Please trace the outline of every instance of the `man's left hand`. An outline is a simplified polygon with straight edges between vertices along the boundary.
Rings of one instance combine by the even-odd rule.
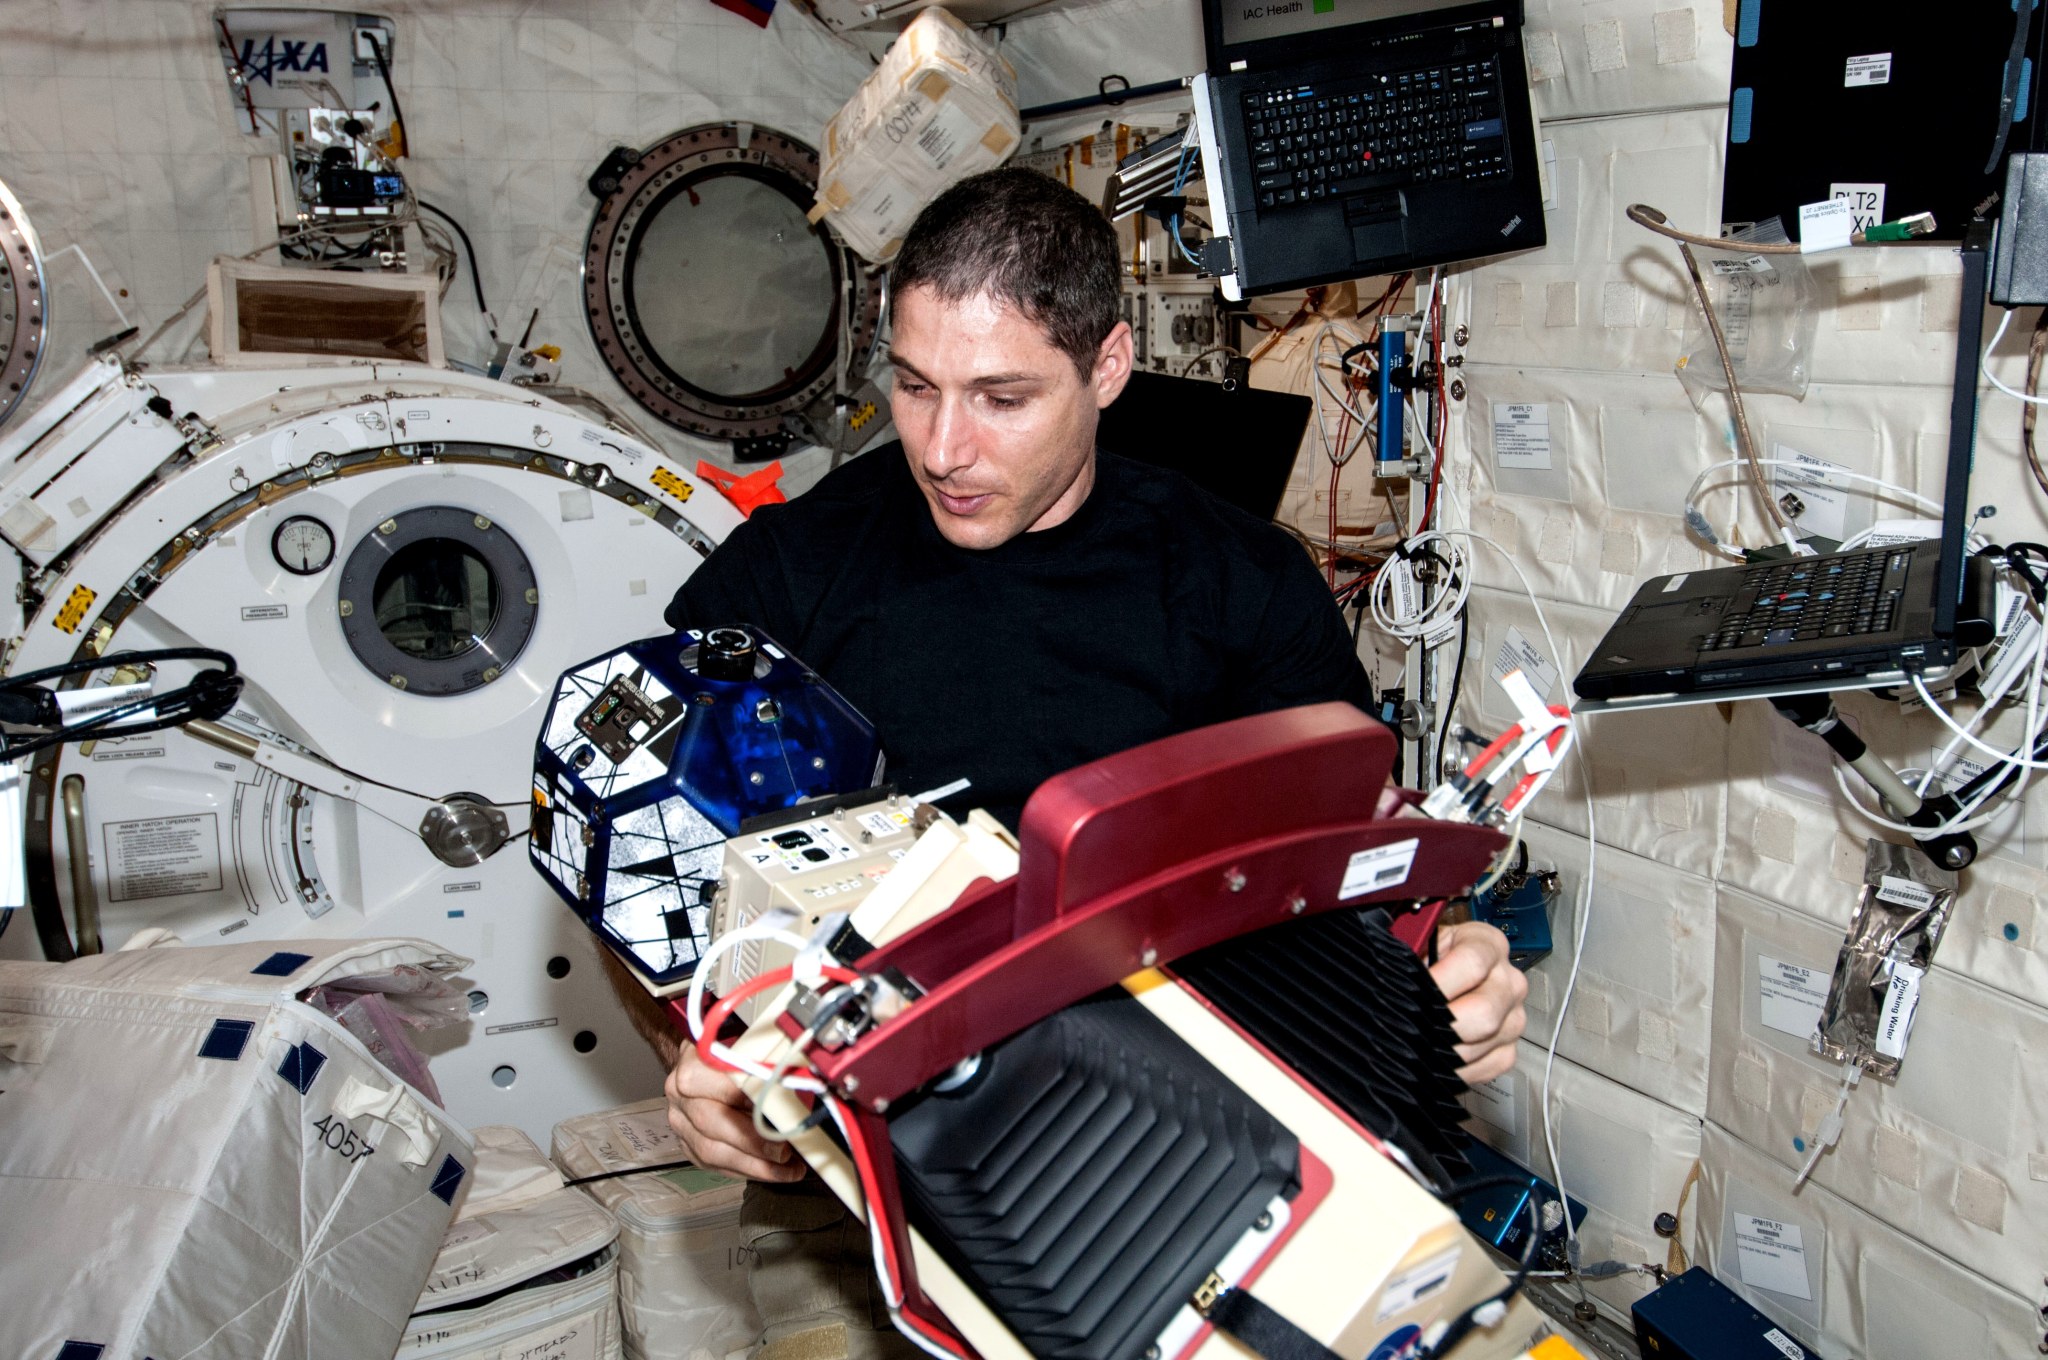
[[[1432,977],[1449,1002],[1458,1042],[1456,1052],[1464,1064],[1457,1073],[1469,1086],[1504,1074],[1513,1068],[1517,1042],[1526,1029],[1525,999],[1529,988],[1524,974],[1510,963],[1508,939],[1495,927],[1478,922],[1464,922],[1438,928],[1438,960],[1431,968]]]

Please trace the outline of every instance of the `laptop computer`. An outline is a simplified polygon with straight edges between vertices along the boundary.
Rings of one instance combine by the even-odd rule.
[[[1095,442],[1101,449],[1179,472],[1204,489],[1261,519],[1274,519],[1286,490],[1314,405],[1308,397],[1242,386],[1230,391],[1217,382],[1134,371],[1119,398],[1101,413]]]
[[[1988,643],[1994,636],[1991,563],[1967,556],[1967,494],[1977,414],[1978,342],[1985,314],[1988,223],[1973,222],[1962,245],[1962,303],[1952,396],[1940,539],[1840,553],[1785,558],[1656,578],[1640,587],[1572,683],[1576,694],[1596,707],[1640,706],[1869,687],[1946,677],[1963,649]]]
[[[1229,264],[1217,274],[1228,299],[1541,247],[1545,242],[1540,176],[1521,35],[1523,0],[1447,3],[1439,0],[1202,0],[1208,69],[1195,81],[1194,100],[1214,235],[1229,238]]]

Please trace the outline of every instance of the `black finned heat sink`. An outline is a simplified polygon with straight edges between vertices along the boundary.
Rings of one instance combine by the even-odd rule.
[[[1327,912],[1283,923],[1180,960],[1174,972],[1370,1132],[1399,1147],[1440,1182],[1470,1174],[1461,1150],[1466,1142],[1455,1036],[1449,1007],[1421,959],[1392,935],[1383,910]]]
[[[1033,1355],[1054,1360],[1139,1360],[1176,1311],[1277,1195],[1298,1190],[1297,1139],[1134,999],[1117,988],[1078,1003],[987,1051],[973,1078],[955,1092],[928,1091],[889,1114],[909,1219],[1004,1321]]]

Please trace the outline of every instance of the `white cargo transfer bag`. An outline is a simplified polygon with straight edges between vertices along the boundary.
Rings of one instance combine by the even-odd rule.
[[[847,245],[872,263],[892,260],[916,215],[953,183],[1001,164],[1020,143],[1015,73],[1009,62],[948,11],[933,6],[918,13],[847,103],[827,124],[813,223],[826,217]]]
[[[619,1360],[617,1225],[611,1214],[579,1189],[565,1187],[561,1174],[521,1129],[486,1125],[474,1130],[475,1156],[470,1189],[445,1236],[398,1351],[398,1360]]]
[[[552,1160],[572,1179],[600,1176],[581,1187],[612,1212],[619,1224],[619,1291],[626,1354],[632,1360],[721,1360],[730,1352],[753,1346],[761,1330],[749,1280],[751,1261],[740,1227],[742,1180],[693,1166],[677,1166],[687,1155],[667,1124],[665,1099],[655,1099],[562,1121],[551,1133]],[[653,1168],[641,1174],[615,1174],[641,1167]]]
[[[384,1360],[393,1354],[469,1174],[472,1139],[417,1089],[394,1077],[334,1020],[294,998],[317,983],[407,971],[428,981],[468,963],[420,940],[300,940],[193,948],[160,946],[55,963],[0,962],[0,1220],[8,1241],[0,1265],[0,1355],[40,1360]]]

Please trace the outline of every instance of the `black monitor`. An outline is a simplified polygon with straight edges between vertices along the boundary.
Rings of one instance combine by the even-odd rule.
[[[1272,520],[1279,507],[1313,409],[1307,396],[1255,389],[1243,384],[1228,392],[1217,382],[1136,371],[1115,403],[1102,412],[1096,441],[1100,448],[1135,460],[1178,471],[1208,491],[1262,519]]]

